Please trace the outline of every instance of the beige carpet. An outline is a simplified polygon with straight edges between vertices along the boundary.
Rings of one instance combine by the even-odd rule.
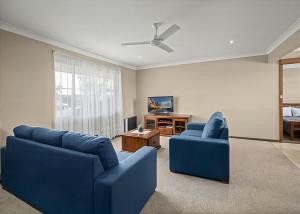
[[[230,214],[237,213],[241,214],[244,213],[300,213],[300,170],[277,148],[272,143],[235,139],[231,139],[231,180],[229,185],[219,182],[206,179],[179,174],[171,173],[168,168],[168,138],[161,137],[162,147],[158,152],[158,186],[156,191],[142,210],[142,214],[175,214],[184,213],[188,214],[199,213],[226,213]],[[0,214],[38,213],[35,210],[5,191],[0,189]],[[114,139],[114,146],[120,150],[120,138]]]
[[[300,144],[298,143],[273,143],[274,146],[278,149],[284,154],[286,155],[288,159],[290,159],[300,170]]]

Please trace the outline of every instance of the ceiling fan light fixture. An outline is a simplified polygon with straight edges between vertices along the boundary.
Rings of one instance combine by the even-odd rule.
[[[148,44],[151,46],[155,46],[169,53],[174,52],[174,50],[163,42],[168,38],[177,32],[180,28],[178,25],[174,24],[164,31],[164,32],[159,35],[158,36],[157,31],[158,27],[162,25],[162,23],[154,23],[153,26],[155,29],[155,34],[152,40],[151,41],[135,42],[122,43],[120,44],[124,46],[133,45],[144,45]]]

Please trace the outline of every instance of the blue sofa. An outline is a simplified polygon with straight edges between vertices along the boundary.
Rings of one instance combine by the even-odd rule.
[[[170,170],[173,172],[178,172],[222,181],[225,183],[229,183],[229,172],[230,158],[229,154],[230,150],[228,128],[227,123],[221,112],[215,112],[210,118],[207,123],[198,123],[192,122],[187,125],[187,130],[180,135],[171,137],[169,141],[169,148]]]
[[[90,214],[94,213],[111,214],[130,214],[139,213],[147,201],[155,190],[157,183],[157,158],[156,149],[149,147],[144,147],[134,153],[120,152],[115,152],[109,138],[93,136],[77,133],[40,128],[35,128],[23,125],[15,128],[14,131],[15,136],[9,136],[5,147],[1,149],[2,187],[44,213],[55,214]]]

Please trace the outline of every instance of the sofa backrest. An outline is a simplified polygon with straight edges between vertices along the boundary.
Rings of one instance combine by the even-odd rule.
[[[224,128],[222,129],[219,137],[220,139],[229,140],[229,131],[227,121],[225,117],[224,120]]]
[[[16,127],[13,130],[15,136],[21,138],[25,139],[32,140],[32,135],[34,128],[26,125],[20,125]]]
[[[208,121],[205,125],[202,133],[202,137],[205,138],[218,138],[226,140],[230,139],[229,138],[229,133],[228,126],[226,118],[224,118],[222,113],[220,112],[214,112],[210,117]]]
[[[113,147],[110,139],[102,136],[97,136],[85,134],[74,132],[62,131],[54,129],[43,128],[39,127],[32,127],[25,125],[21,125],[14,128],[14,132],[15,136],[21,138],[53,146],[59,147],[89,154],[93,154],[98,156],[105,170],[108,170],[118,165],[119,164],[118,160],[117,155]]]
[[[44,128],[40,127],[35,127],[32,134],[32,140],[38,142],[54,146],[61,147],[62,145],[62,136],[68,131],[61,131],[53,129]]]
[[[63,131],[39,127],[32,127],[25,125],[21,125],[16,127],[15,127],[13,131],[15,136],[21,138],[31,140],[45,144],[60,147],[62,146],[62,136],[68,131]]]
[[[73,132],[69,132],[65,134],[64,134],[62,138],[62,147],[65,148],[73,150],[90,154],[93,154],[98,156],[105,170],[108,170],[118,165],[119,163],[117,155],[113,147],[110,139],[105,137],[99,136],[94,136],[86,134],[79,133]]]
[[[5,186],[8,190],[35,207],[39,207],[44,213],[93,213],[93,201],[94,179],[103,173],[104,169],[97,155],[87,154],[36,142],[29,140],[11,136],[7,138],[7,143],[5,153],[5,169],[2,173],[5,180]]]
[[[225,126],[224,117],[223,119],[223,114],[220,112],[214,112],[210,117],[207,123],[206,123],[202,133],[202,138],[219,138],[219,137]]]

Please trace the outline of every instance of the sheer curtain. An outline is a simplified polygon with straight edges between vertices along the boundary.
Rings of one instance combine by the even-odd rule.
[[[97,134],[112,138],[123,133],[122,98],[121,83],[121,73],[120,68],[90,61],[83,59],[71,56],[58,52],[53,52],[54,57],[55,79],[56,101],[56,119],[55,123],[57,129],[75,131],[92,134]]]

